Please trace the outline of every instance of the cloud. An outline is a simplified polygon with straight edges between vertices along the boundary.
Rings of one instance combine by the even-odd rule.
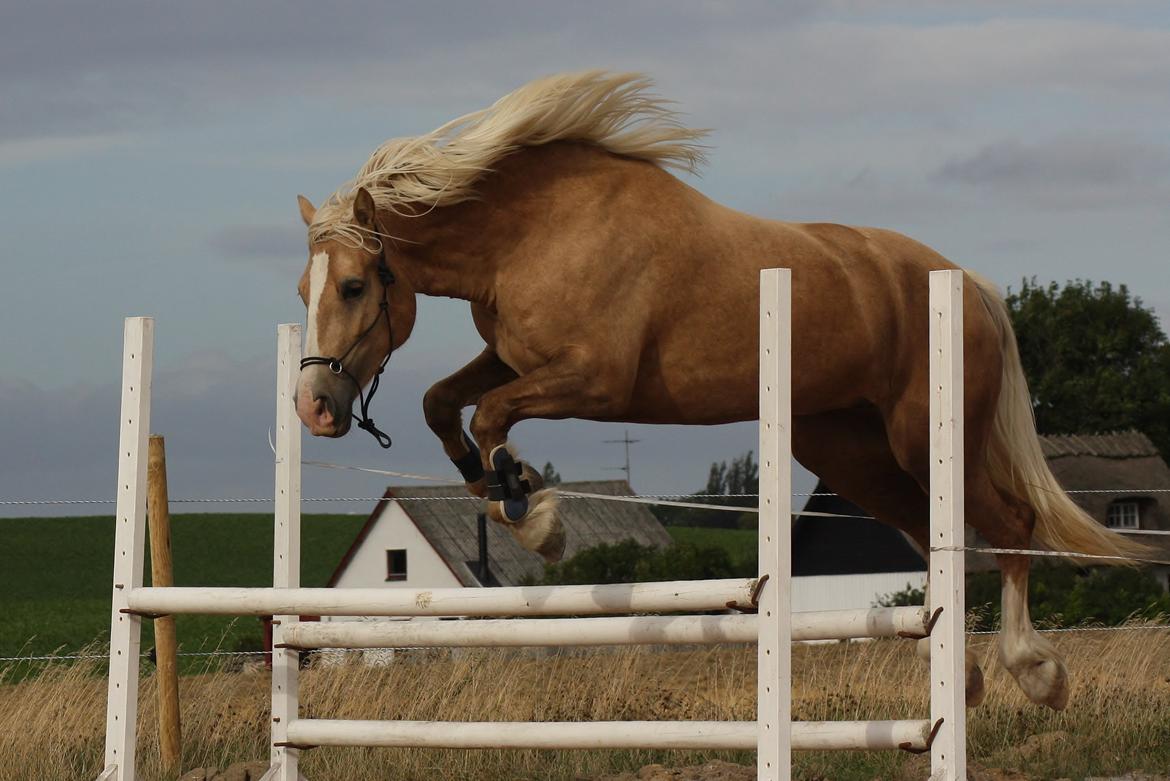
[[[336,3],[289,2],[275,12],[266,6],[199,4],[166,7],[145,3],[102,5],[81,2],[28,4],[9,13],[0,34],[0,71],[21,76],[0,84],[0,132],[7,137],[105,132],[132,127],[206,120],[228,107],[262,106],[290,96],[327,112],[340,105],[401,105],[447,112],[478,108],[491,96],[543,73],[581,67],[641,68],[657,76],[691,112],[723,120],[733,109],[737,122],[762,131],[877,111],[890,116],[906,111],[952,119],[989,95],[1045,90],[1093,93],[1114,103],[1161,101],[1170,67],[1170,30],[1051,17],[1051,3],[1013,6],[1015,17],[953,21],[938,16],[927,24],[881,19],[881,11],[899,20],[898,3],[863,15],[845,5],[740,3],[732,7],[702,2],[612,5],[606,13],[586,14],[575,7],[514,2],[398,5],[391,14],[384,4],[366,1]]]
[[[11,187],[34,195],[58,180],[80,194],[102,192],[60,225],[60,244],[86,249],[46,263],[14,265],[13,289],[61,288],[85,321],[57,320],[41,336],[57,350],[6,365],[46,383],[85,381],[59,390],[0,382],[9,409],[53,410],[50,414],[0,417],[0,495],[112,493],[118,388],[94,385],[111,358],[92,321],[150,305],[180,348],[160,358],[176,372],[159,374],[156,422],[170,440],[176,494],[270,494],[271,462],[264,439],[272,411],[270,363],[189,355],[209,344],[266,355],[271,321],[304,316],[291,297],[295,271],[275,293],[267,273],[243,265],[220,278],[198,264],[208,252],[273,268],[276,257],[304,259],[304,240],[290,196],[306,187],[328,193],[388,134],[423,132],[540,74],[586,67],[646,70],[695,125],[716,127],[712,166],[702,188],[712,197],[752,212],[883,225],[905,230],[961,261],[972,257],[1008,282],[1024,270],[1054,279],[1096,273],[1109,256],[1108,274],[1164,305],[1166,281],[1156,259],[1170,241],[1157,207],[1166,202],[1164,151],[1154,143],[1170,115],[1164,100],[1170,80],[1170,35],[1161,5],[1003,2],[951,11],[921,0],[873,3],[647,2],[581,6],[530,2],[386,4],[370,0],[265,4],[119,2],[46,1],[5,6],[0,41],[0,160],[6,166],[68,157],[68,166],[24,166]],[[473,329],[451,330],[452,309],[441,309],[391,364],[375,415],[395,435],[396,449],[385,454],[363,439],[306,440],[306,455],[443,475],[451,471],[418,409],[423,389],[475,352]],[[747,424],[713,429],[634,428],[637,488],[691,490],[699,485],[709,463],[753,448],[753,428]],[[552,460],[566,477],[605,477],[617,454],[600,440],[620,437],[622,425],[540,421],[520,425],[518,442],[535,461]],[[8,211],[14,256],[43,257],[44,213],[15,200]],[[377,489],[368,482],[330,482],[306,475],[306,495]],[[1052,207],[1137,205],[1145,196],[1147,208],[1115,209],[1090,220]],[[17,296],[10,316],[42,317],[34,296]],[[178,184],[166,205],[142,185],[158,178]]]
[[[933,179],[942,184],[983,188],[1001,194],[1024,197],[1034,204],[1059,208],[1126,206],[1135,203],[1147,203],[1157,191],[1166,192],[1170,162],[1170,151],[1163,147],[1121,138],[1097,136],[1067,136],[1039,141],[1005,140],[986,145],[970,155],[949,160],[934,172]]]
[[[273,224],[257,225],[238,224],[227,226],[213,233],[208,239],[209,246],[226,258],[262,261],[298,259],[306,254],[305,229],[299,224],[277,225]],[[278,270],[285,271],[285,266],[280,266]]]
[[[127,132],[73,136],[49,136],[5,141],[0,139],[0,165],[25,165],[47,160],[82,157],[99,153],[116,148],[125,148],[131,146],[138,138],[135,134]]]

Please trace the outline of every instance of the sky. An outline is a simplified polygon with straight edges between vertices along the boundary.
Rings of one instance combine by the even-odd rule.
[[[388,3],[384,2],[6,3],[0,8],[0,297],[0,500],[114,496],[122,319],[137,314],[157,318],[153,430],[166,436],[172,498],[261,497],[272,494],[272,456],[266,440],[274,413],[275,325],[305,319],[294,288],[308,256],[294,196],[319,201],[352,176],[380,141],[423,133],[544,74],[588,68],[645,71],[692,125],[711,129],[708,167],[688,181],[719,202],[763,217],[873,225],[901,230],[1004,286],[1082,278],[1124,283],[1164,320],[1170,312],[1170,10],[1164,2],[821,2]],[[305,458],[448,477],[453,471],[422,419],[424,390],[481,350],[464,302],[423,298],[412,341],[393,356],[372,414],[396,442],[387,452],[358,431],[342,440],[304,439]],[[709,465],[756,448],[756,426],[746,423],[708,428],[630,426],[634,487],[643,494],[700,490]],[[618,478],[625,425],[533,420],[515,427],[513,439],[531,461],[551,461],[566,479]],[[306,468],[304,496],[379,496],[386,478]],[[0,506],[0,515],[30,514],[29,508]]]

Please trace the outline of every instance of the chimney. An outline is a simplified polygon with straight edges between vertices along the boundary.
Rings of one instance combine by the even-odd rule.
[[[481,585],[485,586],[489,584],[490,576],[488,566],[487,518],[485,513],[477,513],[478,553],[478,570],[477,575]]]

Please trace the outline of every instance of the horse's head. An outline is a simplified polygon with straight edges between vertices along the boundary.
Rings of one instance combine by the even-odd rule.
[[[351,407],[356,397],[363,401],[359,425],[380,436],[371,424],[363,426],[369,397],[363,397],[360,389],[380,374],[391,352],[408,339],[417,313],[413,289],[403,275],[396,275],[389,245],[379,236],[373,200],[367,191],[361,188],[353,201],[352,225],[363,238],[360,248],[338,235],[310,242],[308,265],[299,282],[299,293],[307,308],[306,350],[297,387],[296,407],[298,415],[313,435],[339,437],[350,431]],[[317,211],[303,195],[298,197],[301,214],[307,226],[311,226]],[[388,447],[389,439],[382,434],[378,440]]]

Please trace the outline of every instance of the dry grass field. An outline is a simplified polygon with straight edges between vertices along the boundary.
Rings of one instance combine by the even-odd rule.
[[[409,653],[386,666],[317,663],[302,676],[302,714],[313,717],[495,720],[754,719],[755,663],[753,646],[688,650],[605,650],[550,655],[501,652]],[[1052,637],[1068,658],[1075,685],[1072,705],[1062,714],[1028,704],[1005,673],[990,663],[988,702],[972,713],[969,736],[972,761],[981,767],[1016,769],[1035,779],[1117,775],[1129,771],[1163,772],[1170,767],[1170,631],[1124,631],[1063,633]],[[95,778],[100,769],[104,726],[105,680],[100,663],[51,664],[21,681],[0,678],[0,780],[15,781]],[[585,779],[637,768],[645,764],[692,765],[714,757],[751,765],[751,753],[464,751],[325,748],[304,754],[304,773],[315,781],[370,779],[499,781],[503,779]],[[796,714],[801,719],[871,719],[924,717],[927,713],[925,670],[906,641],[800,646],[794,652]],[[268,729],[268,681],[264,670],[210,670],[181,679],[185,769],[265,758]],[[925,759],[898,753],[819,753],[799,755],[797,776],[806,779],[906,779],[927,777]],[[161,781],[156,745],[153,677],[143,679],[139,745],[143,781]],[[978,637],[973,647],[989,663],[994,656],[994,638]]]

